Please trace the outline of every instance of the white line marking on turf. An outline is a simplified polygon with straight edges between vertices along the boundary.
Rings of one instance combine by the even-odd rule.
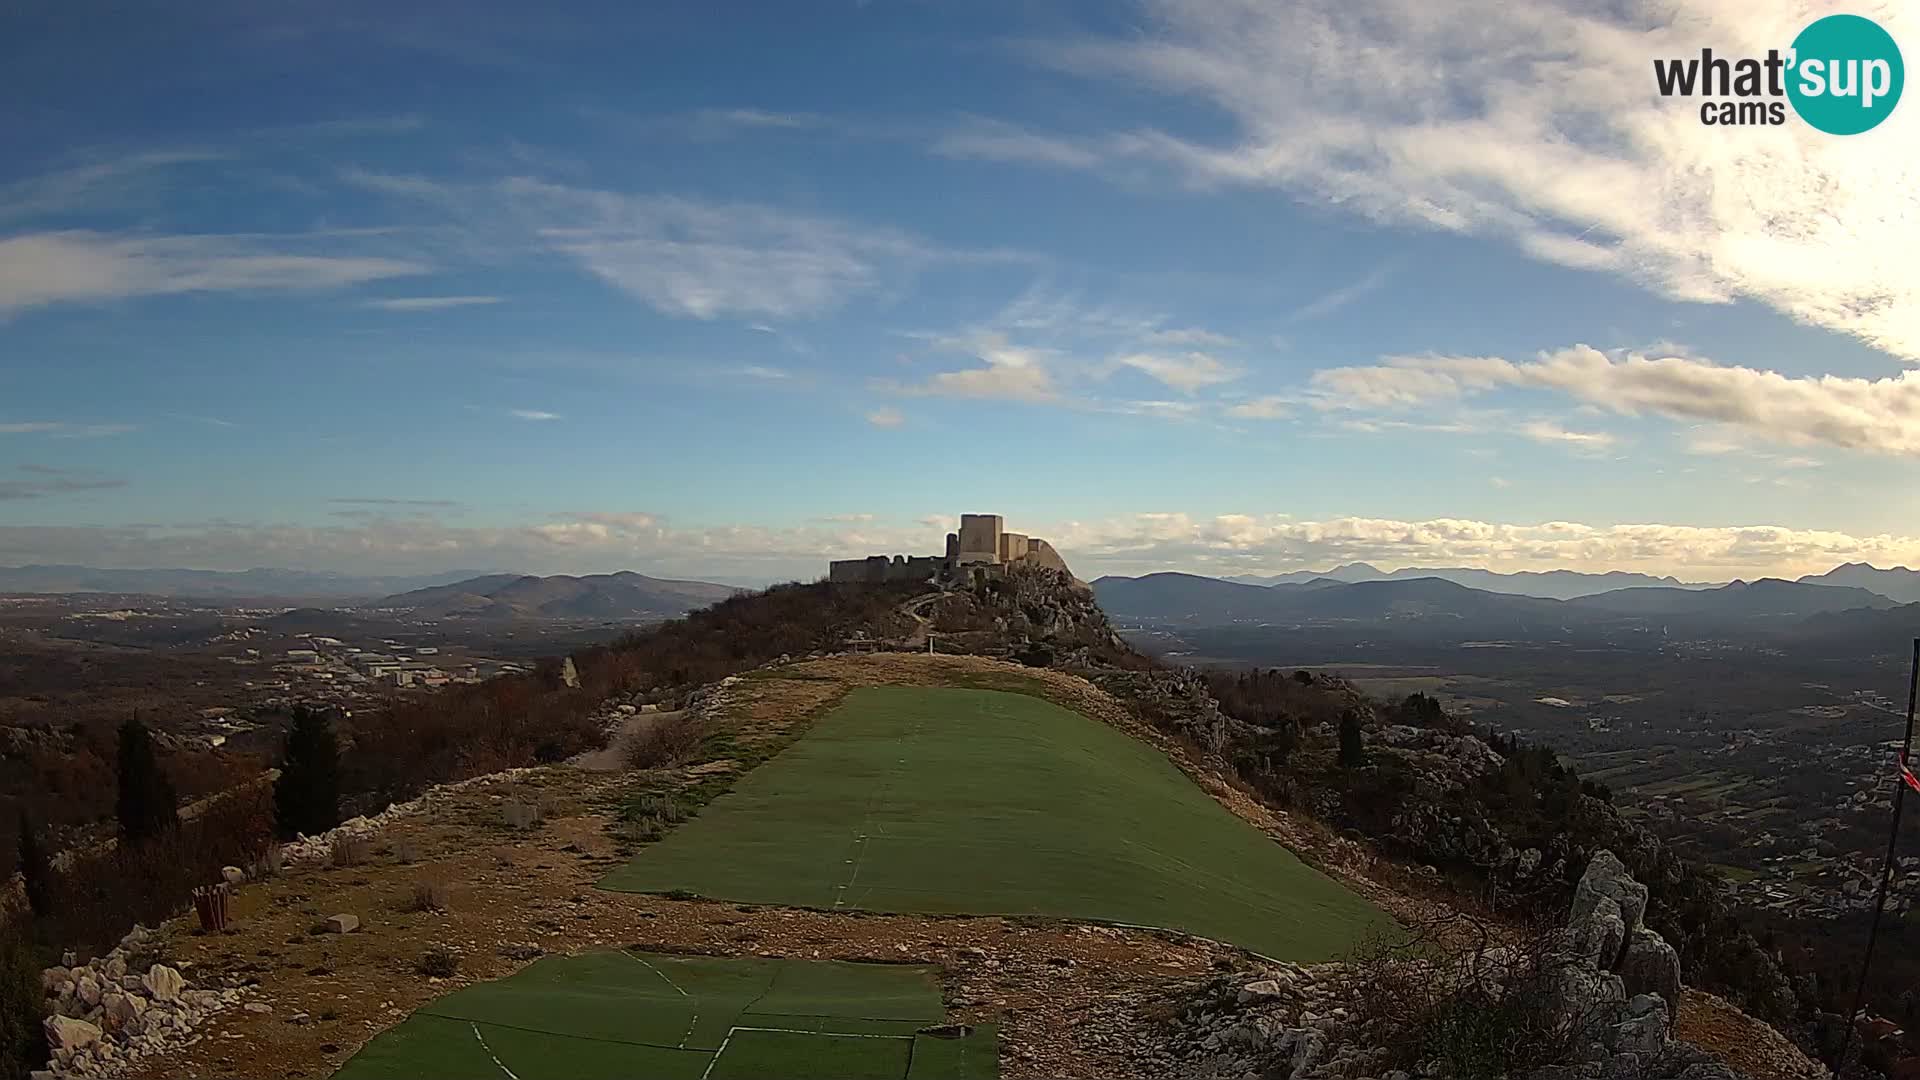
[[[696,1000],[656,966],[636,954],[622,950],[623,953],[655,974],[673,988],[683,997],[691,1001]],[[689,1024],[676,1048],[684,1049],[699,1021],[699,1014],[696,1007]]]
[[[476,1023],[470,1023],[470,1027],[476,1039],[500,1071],[511,1080],[519,1080],[516,1074],[503,1063],[493,1052],[480,1031]]]
[[[701,1080],[706,1080],[724,1053],[735,1033],[742,1032],[759,1032],[788,1033],[824,1037],[882,1039],[913,1042],[914,1036],[908,1035],[891,1035],[864,1033],[844,1033],[770,1027],[748,1026],[735,1026],[730,1028],[706,1069],[702,1074]]]
[[[642,958],[632,953],[623,950],[623,954],[628,956],[636,962],[647,968],[659,977],[684,997],[692,997],[684,989],[679,987],[672,979],[654,965]]]

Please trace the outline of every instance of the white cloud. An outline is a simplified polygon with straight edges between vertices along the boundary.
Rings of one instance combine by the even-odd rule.
[[[915,239],[895,230],[862,226],[750,204],[722,204],[667,196],[631,195],[574,188],[522,179],[501,184],[501,194],[530,222],[542,243],[574,259],[603,281],[668,314],[708,320],[724,315],[797,316],[832,310],[858,294],[879,290],[888,279],[930,256]]]
[[[818,114],[788,111],[779,112],[749,108],[703,109],[692,114],[692,119],[698,129],[710,134],[718,134],[733,129],[763,129],[800,130],[827,126],[828,120]]]
[[[553,412],[527,409],[510,409],[509,415],[522,420],[539,422],[552,421],[562,419],[561,415]]]
[[[791,379],[792,375],[784,369],[763,365],[748,365],[739,370],[741,374],[750,378],[768,381],[783,381]]]
[[[501,297],[477,295],[461,296],[437,296],[392,298],[364,301],[361,306],[373,309],[398,312],[428,311],[473,306],[493,305],[503,302]]]
[[[792,526],[745,524],[681,526],[653,513],[624,511],[582,512],[500,527],[454,526],[437,520],[428,513],[382,515],[323,526],[225,522],[191,526],[0,526],[0,565],[54,561],[104,566],[192,566],[235,569],[272,565],[420,573],[458,566],[489,566],[538,573],[633,569],[689,577],[818,578],[829,560],[877,553],[936,553],[954,520],[936,514],[912,526],[891,527],[857,519]],[[1384,567],[1478,565],[1504,571],[1566,568],[1588,571],[1620,569],[1706,580],[1822,572],[1843,561],[1920,565],[1920,537],[1847,533],[1766,525],[1703,527],[1660,524],[1500,523],[1453,517],[1414,521],[1359,517],[1302,521],[1280,514],[1244,513],[1202,517],[1159,511],[1092,521],[1021,521],[1017,526],[1056,545],[1082,577],[1173,568],[1210,573],[1275,572],[1363,560]]]
[[[924,383],[905,388],[906,392],[955,397],[1046,401],[1058,398],[1057,388],[1047,365],[1052,351],[1009,344],[1002,334],[983,334],[970,341],[949,341],[942,344],[965,349],[985,366],[937,373]]]
[[[1146,340],[1154,345],[1205,347],[1226,347],[1236,344],[1235,339],[1226,335],[1198,328],[1174,328],[1170,329],[1152,331],[1146,335]]]
[[[1528,438],[1543,442],[1568,444],[1577,448],[1593,449],[1610,447],[1616,440],[1614,435],[1603,432],[1586,432],[1569,430],[1554,422],[1545,420],[1534,420],[1522,425],[1518,432]]]
[[[883,407],[866,413],[865,418],[869,424],[881,428],[897,428],[905,425],[905,416],[897,410],[889,407]]]
[[[1015,162],[1059,167],[1088,168],[1100,163],[1102,155],[1093,148],[1035,134],[1004,124],[983,124],[974,129],[952,132],[936,138],[930,148],[933,153],[949,158]]]
[[[1291,402],[1286,398],[1275,395],[1268,395],[1231,405],[1225,411],[1229,417],[1241,419],[1284,419],[1291,415]]]
[[[1565,568],[1592,572],[1619,569],[1705,580],[1824,572],[1842,561],[1865,561],[1883,566],[1920,561],[1920,536],[1856,536],[1840,532],[1765,525],[1702,527],[1650,523],[1599,526],[1573,522],[1501,523],[1449,518],[1416,521],[1355,517],[1302,522],[1283,515],[1233,514],[1207,518],[1162,512],[1032,529],[1064,552],[1082,577],[1098,572],[1138,573],[1173,568],[1215,573],[1320,569],[1359,559],[1390,569],[1405,566],[1479,566],[1502,571]]]
[[[1207,353],[1190,352],[1178,355],[1137,353],[1119,356],[1114,360],[1117,365],[1137,370],[1174,389],[1190,394],[1209,386],[1234,380],[1242,373]]]
[[[1920,370],[1873,380],[1835,376],[1795,377],[1688,356],[1652,356],[1630,351],[1608,354],[1581,344],[1518,362],[1495,357],[1401,357],[1377,366],[1328,369],[1316,372],[1311,381],[1322,408],[1368,409],[1403,408],[1448,401],[1502,387],[1552,391],[1620,415],[1653,414],[1684,421],[1713,423],[1752,439],[1799,445],[1823,444],[1888,454],[1920,455]],[[1707,453],[1723,447],[1712,438],[1701,445]]]
[[[204,235],[113,235],[88,231],[25,233],[0,239],[0,314],[63,302],[100,302],[139,296],[208,292],[322,290],[427,272],[419,262],[362,255],[323,255],[299,253],[290,249],[309,238],[294,236],[269,238]]]
[[[1211,102],[1231,119],[1235,131],[1221,140],[1153,130],[1058,136],[996,128],[997,142],[972,147],[1008,159],[1111,172],[1118,161],[1158,161],[1198,183],[1269,186],[1390,224],[1501,237],[1539,259],[1626,276],[1674,299],[1715,302],[1752,297],[1810,324],[1846,332],[1900,356],[1920,361],[1920,279],[1909,266],[1920,241],[1920,216],[1911,212],[1915,170],[1897,150],[1912,144],[1920,116],[1903,109],[1867,136],[1827,137],[1791,117],[1785,127],[1713,128],[1700,124],[1696,103],[1658,97],[1650,69],[1653,58],[1697,56],[1704,45],[1724,55],[1754,55],[1785,46],[1817,12],[1804,3],[1759,7],[1737,0],[1686,0],[1676,5],[1591,5],[1569,0],[1478,0],[1444,5],[1408,0],[1358,6],[1333,0],[1286,4],[1144,0],[1145,32],[1034,45],[1029,54],[1043,64]],[[1883,2],[1870,13],[1897,38],[1920,34],[1913,11]]]

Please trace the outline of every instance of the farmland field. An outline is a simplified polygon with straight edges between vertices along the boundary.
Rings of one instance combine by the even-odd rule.
[[[855,691],[793,746],[743,778],[737,787],[602,881],[604,889],[643,892],[685,891],[740,902],[895,912],[1035,915],[1174,929],[1235,944],[1275,957],[1310,963],[1342,956],[1371,929],[1389,924],[1382,913],[1220,806],[1155,750],[1119,731],[1037,698],[991,690],[866,688]]]
[[[423,1076],[516,1077],[520,1080],[586,1080],[645,1077],[655,1080],[722,1080],[773,1075],[803,1080],[989,1080],[997,1075],[996,1034],[985,1027],[957,1037],[920,1033],[945,1019],[936,969],[921,966],[609,952],[543,959],[510,978],[465,988],[429,1004],[371,1042],[334,1074],[335,1080],[393,1080]]]

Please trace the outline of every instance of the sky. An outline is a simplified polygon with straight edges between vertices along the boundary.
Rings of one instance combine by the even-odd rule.
[[[1079,573],[1271,573],[1339,564],[1641,571],[1704,580],[1820,572],[1840,562],[1920,563],[1920,101],[1861,136],[1828,136],[1807,125],[1704,127],[1694,103],[1657,95],[1653,59],[1782,49],[1813,18],[1846,9],[1920,43],[1920,7],[1903,4],[1345,0],[579,3],[141,2],[104,21],[82,5],[26,0],[0,19],[0,564],[645,573],[751,581],[818,577],[828,558],[936,551],[961,512],[989,512],[1054,543]]]

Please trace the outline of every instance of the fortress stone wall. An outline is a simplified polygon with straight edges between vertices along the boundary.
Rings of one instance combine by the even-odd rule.
[[[1046,540],[1005,531],[1003,516],[988,514],[962,514],[958,531],[948,534],[943,556],[874,555],[861,559],[831,561],[828,578],[831,582],[859,582],[926,581],[940,575],[957,575],[964,566],[968,573],[995,573],[1012,564],[1040,565],[1071,574],[1064,560]]]

